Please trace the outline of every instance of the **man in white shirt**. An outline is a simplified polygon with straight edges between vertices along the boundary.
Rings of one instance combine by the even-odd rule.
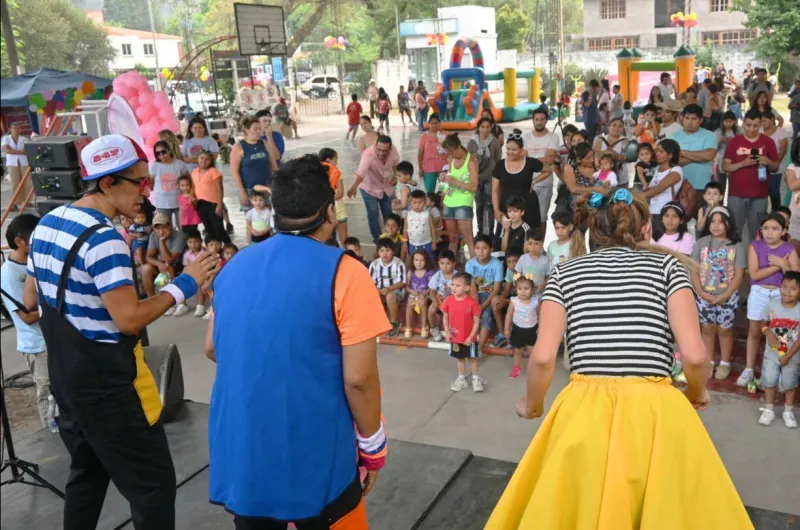
[[[12,189],[11,194],[16,190],[28,169],[28,160],[25,154],[24,145],[27,139],[20,134],[21,130],[20,124],[15,122],[10,125],[8,134],[2,138],[0,150],[5,154],[5,164],[8,170]],[[27,197],[33,189],[30,177],[25,183],[23,188],[17,196],[14,204],[9,204],[8,208],[12,211],[16,209],[17,205],[22,205]]]
[[[665,101],[675,99],[675,88],[669,73],[663,72],[660,77],[660,82],[655,85],[660,90],[661,94]]]
[[[611,98],[610,109],[609,107],[611,119],[622,118],[624,114],[624,99],[621,93],[621,88],[619,84],[615,84],[612,89],[613,91],[613,97]]]
[[[557,136],[546,128],[548,116],[544,107],[539,107],[533,111],[533,121],[534,129],[524,134],[522,140],[529,157],[536,158],[543,162],[544,166],[551,169],[557,156],[560,145]],[[540,214],[543,225],[547,222],[552,196],[555,177],[550,176],[545,173],[535,175],[534,188],[539,201]]]
[[[676,121],[683,109],[682,104],[676,100],[668,100],[662,103],[658,103],[657,105],[662,111],[662,125],[660,133],[657,138],[657,142],[665,138],[669,138],[677,132],[682,130],[682,125]]]

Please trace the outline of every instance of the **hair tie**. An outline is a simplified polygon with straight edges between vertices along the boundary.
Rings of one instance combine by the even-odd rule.
[[[619,202],[623,202],[629,206],[633,203],[633,195],[627,188],[617,188],[611,196],[608,204],[613,204]],[[597,192],[593,192],[590,196],[588,203],[589,206],[593,208],[600,208],[606,201],[606,197]]]
[[[723,206],[716,206],[708,213],[708,217],[716,213],[720,213],[728,218],[730,218],[730,214],[728,210]]]
[[[590,196],[588,203],[589,206],[593,208],[600,208],[604,201],[605,197],[601,194],[597,192],[593,192]]]

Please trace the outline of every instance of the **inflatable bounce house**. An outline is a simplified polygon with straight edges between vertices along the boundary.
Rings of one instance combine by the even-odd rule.
[[[461,38],[455,43],[451,56],[450,67],[441,73],[442,81],[437,87],[435,92],[429,99],[429,106],[442,118],[442,128],[446,130],[467,130],[476,129],[482,109],[489,109],[497,122],[510,122],[523,120],[531,117],[534,109],[541,105],[537,100],[541,90],[541,78],[539,69],[518,71],[514,68],[507,68],[501,72],[485,74],[482,52],[479,45],[475,39]],[[502,108],[498,108],[494,105],[486,85],[486,81],[504,81],[504,104]],[[518,104],[516,79],[528,79],[528,91],[532,101]],[[448,95],[452,95],[455,105],[454,117],[445,120],[445,112]],[[472,57],[473,67],[469,68],[461,66],[463,55],[468,48]],[[468,88],[463,88],[465,83],[469,84]]]
[[[679,94],[684,92],[692,83],[694,74],[695,54],[690,48],[682,46],[675,53],[672,60],[650,61],[643,61],[641,52],[637,48],[629,49],[625,48],[617,54],[618,66],[618,81],[624,100],[635,104],[639,100],[640,72],[667,72],[674,71],[676,75],[676,87]],[[648,95],[644,95],[645,100]]]

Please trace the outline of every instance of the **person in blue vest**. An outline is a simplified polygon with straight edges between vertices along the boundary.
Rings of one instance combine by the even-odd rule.
[[[268,140],[267,136],[271,136],[275,146],[278,151],[279,157],[276,162],[279,167],[280,163],[285,151],[285,140],[281,132],[273,129],[272,124],[273,117],[270,111],[266,109],[262,109],[256,113],[256,117],[259,118],[262,129],[262,139],[266,141]]]
[[[205,341],[206,355],[217,363],[209,416],[210,476],[209,487],[210,501],[233,513],[236,530],[286,529],[290,521],[300,530],[327,528],[359,530],[368,528],[363,497],[373,487],[386,455],[386,437],[381,420],[381,402],[376,337],[392,329],[365,266],[339,249],[324,245],[335,231],[337,220],[327,169],[315,155],[307,155],[283,164],[273,177],[272,190],[276,235],[263,243],[246,247],[228,262],[214,281],[213,316]],[[363,483],[358,467],[367,468]]]
[[[242,120],[242,126],[246,137],[232,147],[230,158],[230,164],[232,176],[240,196],[241,211],[246,211],[252,208],[249,197],[256,185],[271,187],[272,172],[277,169],[277,160],[281,157],[271,135],[262,138],[262,128],[259,119],[249,115]]]

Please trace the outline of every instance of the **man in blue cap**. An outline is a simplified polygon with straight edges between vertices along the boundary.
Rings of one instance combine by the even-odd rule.
[[[217,265],[217,257],[207,256],[191,264],[157,295],[141,301],[135,291],[130,250],[111,221],[120,215],[132,218],[141,210],[152,186],[145,154],[132,139],[119,135],[107,135],[91,142],[80,153],[89,189],[81,199],[53,210],[41,219],[31,238],[24,304],[32,309],[39,305],[41,329],[47,346],[51,390],[61,413],[57,418],[60,435],[71,457],[70,474],[66,487],[64,530],[84,530],[96,528],[110,479],[130,504],[135,529],[170,530],[175,529],[175,474],[164,429],[160,421],[162,405],[153,377],[146,365],[139,333],[173,306],[194,295]]]

